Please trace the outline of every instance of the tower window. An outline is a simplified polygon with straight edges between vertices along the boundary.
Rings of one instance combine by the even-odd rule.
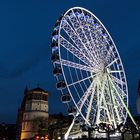
[[[26,114],[24,114],[24,120],[26,120]]]
[[[22,129],[25,130],[25,122],[23,122],[23,126]]]

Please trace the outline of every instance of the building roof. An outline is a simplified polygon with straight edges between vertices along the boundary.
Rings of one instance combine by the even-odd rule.
[[[38,86],[37,87],[32,89],[28,89],[26,85],[26,87],[24,91],[24,95],[32,93],[43,93],[48,94],[48,91],[47,91],[43,89]]]
[[[48,92],[43,89],[39,87],[35,88],[29,91],[37,91],[46,92]]]

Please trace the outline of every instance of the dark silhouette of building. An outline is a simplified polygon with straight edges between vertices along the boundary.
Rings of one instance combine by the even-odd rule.
[[[0,125],[0,140],[15,140],[16,138],[16,124],[9,124],[3,123],[1,124]]]
[[[57,114],[49,115],[49,124],[48,128],[49,140],[53,140],[51,139],[57,140],[59,137],[60,139],[64,138],[64,135],[67,131],[72,121],[73,117],[71,116],[65,116],[61,113]]]

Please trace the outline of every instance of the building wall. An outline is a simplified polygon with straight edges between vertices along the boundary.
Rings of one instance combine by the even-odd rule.
[[[38,111],[37,110],[48,112],[48,101],[38,100],[30,100],[32,101],[27,101],[26,104],[25,110],[28,111],[32,111],[30,110],[34,111]]]
[[[38,134],[39,125],[40,121],[47,121],[48,119],[48,94],[44,93],[46,92],[32,91],[31,93],[31,91],[26,94],[27,98],[26,96],[25,106],[25,110],[23,114],[22,126],[21,135],[21,140],[23,139],[27,139],[31,138],[35,135]]]
[[[23,117],[23,121],[28,121],[35,120],[37,118],[48,118],[48,112],[36,111],[33,111],[29,112],[24,112]]]
[[[26,138],[30,138],[34,136],[36,134],[38,134],[38,131],[39,127],[38,126],[40,121],[43,119],[47,121],[48,119],[48,112],[36,111],[32,111],[30,112],[24,112],[23,116],[22,127],[21,140]]]

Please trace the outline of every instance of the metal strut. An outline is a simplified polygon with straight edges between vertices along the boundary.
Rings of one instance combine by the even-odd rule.
[[[108,77],[110,82],[117,94],[120,100],[128,114],[133,123],[137,128],[138,126],[135,121],[128,108],[121,97],[116,88],[109,75]]]

